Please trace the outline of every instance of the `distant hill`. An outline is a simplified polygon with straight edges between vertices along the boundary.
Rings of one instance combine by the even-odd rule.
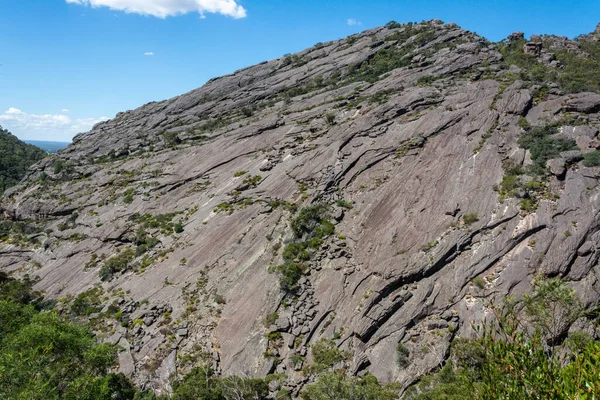
[[[71,143],[67,142],[45,141],[29,140],[25,140],[24,142],[35,146],[40,148],[45,151],[53,154],[66,147]]]
[[[47,156],[47,152],[33,145],[24,143],[8,131],[0,127],[0,194],[9,187],[14,185],[20,181],[24,176],[28,168],[35,163]]]

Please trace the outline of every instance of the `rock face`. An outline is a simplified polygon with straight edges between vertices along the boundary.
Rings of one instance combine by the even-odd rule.
[[[122,343],[121,368],[145,387],[169,392],[169,377],[186,371],[190,360],[207,359],[220,373],[262,376],[274,371],[287,373],[290,388],[306,382],[291,357],[308,354],[307,347],[321,338],[334,338],[337,345],[352,355],[348,371],[358,374],[368,370],[384,381],[397,381],[407,386],[442,363],[455,335],[471,335],[471,326],[486,317],[488,302],[526,293],[536,273],[564,277],[590,306],[600,301],[600,284],[597,279],[600,238],[600,168],[583,166],[580,152],[564,154],[552,161],[544,195],[534,209],[521,210],[519,197],[498,197],[506,163],[531,164],[530,154],[517,146],[524,117],[531,125],[558,124],[561,134],[594,150],[600,121],[598,94],[550,94],[534,101],[532,87],[515,79],[493,43],[460,28],[435,21],[411,26],[374,29],[211,80],[201,88],[178,97],[122,113],[74,139],[74,143],[57,156],[66,167],[57,172],[53,158],[39,163],[25,181],[2,198],[2,206],[18,219],[43,225],[33,243],[2,242],[0,268],[19,274],[30,273],[40,278],[36,288],[57,299],[82,293],[97,285],[118,311],[115,322],[106,317],[99,334],[114,343]],[[336,232],[312,255],[293,302],[280,288],[278,278],[268,267],[281,263],[281,248],[291,237],[292,202],[302,207],[319,202],[329,203]],[[410,353],[408,367],[399,366],[395,356],[398,343],[404,343]],[[268,332],[280,332],[282,340],[268,340]]]

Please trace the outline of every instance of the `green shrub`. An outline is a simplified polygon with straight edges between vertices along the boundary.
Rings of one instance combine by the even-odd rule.
[[[422,251],[427,252],[432,249],[440,243],[437,240],[426,243],[421,248]]]
[[[473,278],[471,282],[478,288],[480,289],[484,289],[486,285],[486,283],[483,277],[479,276],[477,276]]]
[[[181,140],[176,132],[172,132],[171,131],[167,132],[164,132],[163,135],[164,142],[167,147],[174,147],[181,143]]]
[[[349,377],[343,373],[336,372],[325,374],[319,377],[316,382],[307,386],[305,390],[301,393],[301,398],[305,400],[340,400],[344,399],[361,400],[390,400],[397,399],[400,389],[399,385],[392,384],[384,386],[380,385],[377,379],[371,375],[367,375],[363,377]]]
[[[534,164],[532,170],[533,173],[540,174],[544,174],[546,170],[546,162],[550,159],[558,157],[560,152],[570,150],[577,149],[576,143],[572,140],[563,138],[558,138],[551,136],[558,132],[558,128],[551,126],[545,126],[543,127],[535,127],[525,133],[518,139],[518,143],[521,147],[529,150]]]
[[[595,150],[593,151],[585,154],[584,156],[583,165],[587,167],[595,167],[600,166],[600,152],[599,150]]]
[[[177,222],[174,224],[174,228],[173,228],[175,233],[182,233],[184,230],[183,224],[181,222]]]
[[[116,363],[116,350],[113,345],[105,344],[99,345],[87,329],[64,320],[54,312],[39,312],[33,305],[29,304],[31,299],[37,298],[37,294],[32,293],[20,298],[25,302],[9,300],[0,300],[0,366],[2,381],[0,388],[0,399],[88,399],[109,400],[114,399],[133,400],[136,391],[132,384],[124,375],[110,372]],[[13,286],[14,279],[6,278],[1,289]]]
[[[123,198],[124,196],[123,202],[126,204],[130,204],[132,203],[134,199],[133,194],[134,196],[134,189],[130,188],[123,193]]]
[[[245,178],[243,181],[244,184],[247,184],[251,186],[256,187],[261,180],[263,178],[259,175],[255,175],[255,176]]]
[[[301,277],[303,272],[303,268],[302,264],[293,262],[286,262],[282,264],[275,267],[275,272],[279,273],[280,277],[280,285],[281,289],[287,292],[294,292],[297,288],[297,284]]]
[[[347,209],[352,209],[353,207],[353,206],[352,202],[349,202],[342,199],[338,200],[336,201],[337,206]]]
[[[261,379],[242,378],[237,376],[221,377],[217,377],[209,367],[203,366],[194,368],[191,372],[184,376],[183,381],[174,383],[172,400],[193,400],[204,399],[209,400],[248,399],[265,399],[269,392],[266,381]]]
[[[434,76],[430,75],[424,75],[420,77],[419,77],[417,81],[417,84],[420,86],[424,86],[429,85],[435,81],[436,79]]]
[[[535,199],[529,198],[525,198],[520,201],[520,209],[527,212],[533,212],[537,210],[537,202]]]
[[[274,324],[278,320],[279,316],[280,315],[276,312],[275,312],[268,314],[265,319],[265,325],[267,328]]]
[[[129,267],[129,263],[135,258],[135,253],[133,249],[127,248],[116,255],[106,260],[101,268],[99,272],[99,277],[104,281],[111,280],[113,276],[117,273],[126,271]]]
[[[397,345],[396,349],[397,359],[398,365],[403,368],[404,368],[409,365],[408,364],[409,360],[410,352],[407,347],[403,344],[399,342]]]
[[[79,294],[73,301],[70,308],[72,313],[76,315],[83,316],[89,316],[90,314],[99,312],[102,309],[100,296],[102,295],[102,290],[99,288],[94,288]]]
[[[474,213],[470,213],[472,214],[465,214],[463,217],[463,221],[465,225],[470,225],[474,223],[479,221],[478,214]]]
[[[311,366],[310,370],[314,373],[320,373],[335,366],[337,364],[348,359],[349,355],[347,353],[340,351],[332,340],[322,338],[312,345],[312,355],[315,364]]]

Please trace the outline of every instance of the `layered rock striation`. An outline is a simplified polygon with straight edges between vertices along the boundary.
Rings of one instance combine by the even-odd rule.
[[[355,375],[369,371],[385,382],[398,381],[405,386],[444,363],[453,337],[472,334],[472,326],[486,318],[490,304],[527,292],[536,274],[562,277],[593,307],[600,299],[600,284],[597,279],[599,250],[600,168],[592,161],[599,145],[600,94],[564,92],[558,84],[538,85],[526,79],[527,71],[505,62],[500,46],[451,24],[434,21],[412,25],[390,24],[216,78],[195,91],[120,114],[76,138],[70,147],[37,164],[28,177],[1,200],[8,221],[36,226],[36,233],[20,241],[7,234],[0,246],[0,269],[40,277],[36,288],[59,300],[59,307],[66,313],[73,298],[94,288],[101,293],[97,312],[86,315],[103,339],[122,345],[121,369],[145,387],[169,391],[169,379],[204,359],[222,374],[260,376],[279,371],[288,375],[286,384],[297,390],[310,379],[297,371],[310,360],[309,346],[324,337],[352,355],[345,368]],[[297,239],[289,225],[301,209],[316,204],[330,205],[326,217],[336,228],[309,252],[293,294],[283,290],[275,267],[283,263],[285,246]],[[522,137],[562,141],[546,159]],[[408,363],[397,363],[398,342],[408,349]]]

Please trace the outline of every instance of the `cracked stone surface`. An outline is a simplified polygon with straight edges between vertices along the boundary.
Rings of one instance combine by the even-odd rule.
[[[108,342],[128,344],[119,356],[122,369],[144,387],[169,392],[169,377],[185,372],[183,356],[202,352],[220,373],[258,376],[285,371],[299,386],[307,381],[293,367],[290,359],[321,338],[331,338],[352,356],[348,370],[358,374],[368,370],[384,382],[397,381],[406,386],[444,362],[452,337],[472,334],[470,325],[486,318],[486,302],[524,294],[537,273],[566,278],[590,306],[600,300],[600,283],[597,278],[600,241],[600,167],[587,168],[580,161],[583,154],[599,147],[600,95],[587,93],[575,95],[550,94],[538,103],[524,82],[503,83],[509,69],[494,46],[475,34],[434,21],[415,25],[415,35],[424,29],[434,32],[433,39],[408,52],[409,65],[390,71],[374,83],[341,78],[334,83],[319,84],[368,60],[384,48],[403,46],[404,42],[386,40],[398,30],[379,28],[308,49],[290,58],[275,59],[213,80],[189,93],[122,113],[74,139],[74,143],[56,156],[70,164],[67,170],[57,171],[52,157],[36,164],[22,184],[8,191],[0,204],[6,218],[43,221],[44,229],[31,247],[0,242],[0,269],[39,276],[36,288],[55,298],[79,294],[98,284],[115,299],[127,297],[118,308],[137,324],[105,334]],[[552,161],[548,186],[553,196],[541,199],[535,212],[521,212],[518,198],[500,200],[496,190],[504,175],[503,164],[509,159],[521,164],[531,163],[530,154],[517,146],[522,116],[533,126],[561,120],[567,114],[583,122],[577,126],[561,126],[559,134],[576,141],[581,150]],[[290,211],[275,202],[295,202],[301,207],[321,200],[330,203],[336,232],[311,259],[311,267],[301,281],[298,300],[286,308],[278,277],[267,269],[281,262],[281,248],[291,236]],[[140,223],[130,217],[134,215],[177,213],[172,220],[183,224],[181,233],[165,232],[154,226],[145,230],[159,242],[109,281],[100,281],[99,271],[105,259],[135,246]],[[409,368],[397,364],[395,347],[401,341],[411,352]],[[274,349],[265,334],[280,331],[284,340]],[[277,312],[280,318],[265,328],[266,315]],[[477,213],[477,221],[467,226],[461,217]],[[341,209],[336,200],[352,202],[352,209]],[[263,357],[267,348],[277,352],[278,358]],[[483,277],[483,288],[472,284],[475,277]],[[421,84],[423,76],[434,76],[433,83]]]

